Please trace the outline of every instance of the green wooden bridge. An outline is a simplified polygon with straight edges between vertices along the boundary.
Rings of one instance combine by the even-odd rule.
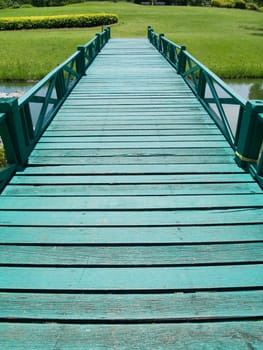
[[[171,42],[162,34],[158,35],[149,26],[147,39],[110,39],[110,29],[106,29],[77,51],[18,100],[13,98],[0,100],[0,134],[7,161],[0,173],[1,193],[0,204],[0,348],[4,350],[15,349],[225,349],[263,349],[263,343],[263,151],[263,101],[245,101],[230,90],[228,86],[198,61],[183,47]],[[236,118],[236,133],[229,121],[226,106],[230,106]]]

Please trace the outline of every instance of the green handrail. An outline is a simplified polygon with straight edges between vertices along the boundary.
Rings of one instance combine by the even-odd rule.
[[[161,53],[183,78],[206,109],[218,126],[235,152],[237,164],[251,173],[263,188],[263,101],[247,101],[237,94],[215,74],[201,63],[188,52],[185,46],[180,46],[165,38],[164,34],[157,34],[149,25],[148,30],[148,39],[157,50]],[[231,106],[231,116],[234,108],[237,125],[235,135],[230,125],[229,114],[226,105]]]
[[[43,133],[71,91],[86,72],[86,70],[93,60],[110,38],[110,28],[106,28],[83,46],[78,47],[77,51],[74,53],[65,61],[48,74],[31,89],[19,99],[13,98],[4,98],[0,99],[0,147],[4,148],[7,164],[4,168],[0,168],[0,191],[13,174],[15,170],[22,168],[26,165],[29,155]]]

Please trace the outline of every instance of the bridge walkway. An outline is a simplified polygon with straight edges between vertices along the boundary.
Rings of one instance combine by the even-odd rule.
[[[59,111],[30,156],[28,166],[14,176],[0,197],[0,303],[1,307],[0,342],[2,349],[217,349],[259,349],[263,342],[263,314],[262,273],[263,192],[250,176],[235,164],[233,151],[213,121],[182,79],[167,62],[145,39],[112,39],[101,52]]]

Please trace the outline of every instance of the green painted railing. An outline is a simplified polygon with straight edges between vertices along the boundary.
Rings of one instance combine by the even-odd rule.
[[[76,52],[46,76],[30,90],[18,100],[15,98],[0,98],[0,147],[4,147],[7,163],[5,167],[0,168],[0,191],[16,170],[22,168],[26,165],[29,155],[35,145],[71,91],[83,75],[85,75],[86,70],[93,60],[110,38],[110,28],[106,28],[102,33],[98,34],[90,41],[86,44],[78,47]]]
[[[169,40],[162,34],[158,34],[150,27],[148,27],[148,39],[170,63],[183,78],[206,109],[221,130],[235,152],[237,164],[251,173],[263,188],[263,101],[247,101],[238,95],[217,76],[195,58],[187,51],[185,46],[181,46]],[[230,120],[236,127],[230,124]],[[232,131],[236,129],[235,133]]]

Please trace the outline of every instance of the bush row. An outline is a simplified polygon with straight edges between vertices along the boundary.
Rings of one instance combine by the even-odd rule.
[[[113,24],[118,22],[118,16],[114,14],[84,14],[80,15],[68,15],[46,16],[39,16],[17,17],[0,17],[0,30],[9,30],[32,29],[36,29],[40,28],[44,29],[55,28],[85,27],[93,27],[97,26]]]
[[[216,7],[227,8],[231,8],[246,9],[258,11],[259,9],[257,5],[257,4],[251,2],[247,2],[244,0],[212,0],[211,2],[211,6]]]

